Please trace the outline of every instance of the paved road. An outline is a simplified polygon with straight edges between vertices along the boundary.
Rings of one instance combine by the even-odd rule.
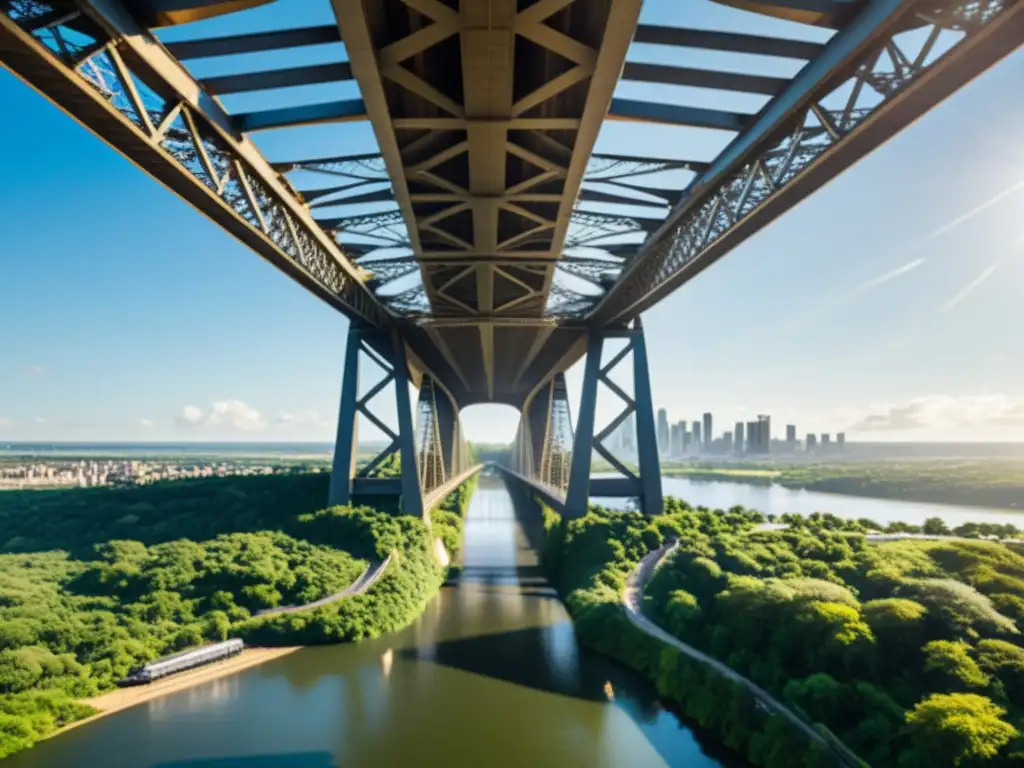
[[[264,610],[253,615],[256,617],[263,617],[280,614],[288,614],[322,607],[346,598],[364,593],[378,580],[392,560],[393,555],[389,555],[385,560],[374,567],[371,563],[351,585],[336,593],[312,602],[296,606],[283,606]]]
[[[627,617],[638,628],[647,634],[674,647],[686,655],[713,668],[725,677],[745,687],[761,706],[780,715],[835,757],[839,765],[860,768],[862,764],[854,761],[836,749],[830,741],[787,706],[750,680],[718,660],[685,643],[662,629],[643,614],[641,609],[644,587],[658,566],[676,547],[677,543],[673,542],[649,553],[629,576],[623,596],[623,603]]]

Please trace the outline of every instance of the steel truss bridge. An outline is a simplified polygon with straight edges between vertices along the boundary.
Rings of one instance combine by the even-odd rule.
[[[635,497],[649,514],[661,510],[659,465],[641,314],[1024,42],[1024,3],[1020,0],[692,0],[728,5],[748,22],[772,17],[827,31],[822,42],[641,23],[641,0],[331,0],[331,23],[163,41],[157,32],[223,15],[239,22],[273,0],[0,0],[0,63],[149,174],[351,321],[330,500],[338,504],[364,494],[400,493],[405,511],[418,515],[474,469],[459,428],[459,409],[478,402],[506,402],[522,412],[510,472],[570,516],[584,514],[590,495]],[[715,157],[655,156],[595,152],[598,131],[606,119],[710,130],[729,137]],[[252,138],[258,132],[345,121],[369,121],[379,151],[267,159]],[[645,62],[632,55],[637,48],[768,56],[799,64],[791,77],[766,76],[755,64],[737,72]],[[761,106],[749,113],[623,97],[620,86],[640,83],[757,97]],[[359,97],[240,112],[223,106],[233,95],[345,82],[357,85]],[[334,43],[345,54],[333,61],[199,78],[192,74],[195,62],[244,60],[245,54],[301,53]],[[355,467],[356,422],[360,413],[390,436],[386,450],[363,468]],[[603,444],[627,418],[635,421],[638,467],[627,466]],[[562,373],[586,354],[581,410],[574,430]],[[596,423],[596,397],[602,387],[623,401],[623,412],[602,429]],[[396,430],[379,419],[373,401],[390,388],[399,416]],[[360,396],[356,374],[366,357],[383,372],[382,380]],[[589,477],[594,451],[620,471],[615,479]],[[379,469],[397,454],[401,477],[381,478]],[[626,372],[631,389],[611,377]],[[420,390],[414,407],[408,383]]]

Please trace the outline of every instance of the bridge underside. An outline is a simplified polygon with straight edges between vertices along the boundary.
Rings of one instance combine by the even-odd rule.
[[[580,331],[560,328],[544,316],[556,261],[561,257],[571,212],[600,127],[607,112],[640,11],[640,0],[547,0],[525,5],[517,0],[463,0],[457,3],[417,0],[333,0],[340,29],[391,183],[421,282],[392,301],[428,336],[455,375],[444,382],[462,404],[495,401],[521,406],[527,394],[554,370],[582,352]]]
[[[589,492],[636,496],[648,512],[660,507],[654,432],[641,440],[650,414],[650,387],[639,315],[1024,42],[1024,0],[715,0],[738,9],[828,30],[821,42],[638,23],[641,0],[328,0],[335,17],[329,24],[162,42],[152,28],[189,24],[218,16],[239,19],[273,0],[0,0],[0,63],[282,272],[352,320],[332,499],[387,490],[415,512],[472,467],[458,424],[459,409],[478,402],[506,402],[523,413],[516,444],[516,472],[565,499],[566,512],[580,515]],[[715,131],[731,136],[715,157],[658,157],[594,153],[598,132],[606,119]],[[380,152],[268,161],[250,136],[255,132],[368,120]],[[354,464],[357,413],[377,424],[370,402],[381,390],[359,396],[354,382],[360,356],[371,356],[396,391],[399,424],[382,429],[392,439],[383,453],[358,471]],[[805,62],[791,78],[676,66],[630,58],[631,44],[672,51],[750,54]],[[192,75],[191,61],[343,43],[345,60],[203,78]],[[348,82],[357,83],[361,98],[242,112],[226,109],[223,95]],[[620,97],[619,83],[704,89],[760,97],[760,107],[748,113]],[[639,441],[635,467],[602,450],[603,437],[631,418]],[[578,425],[572,427],[562,373],[588,355]],[[601,386],[623,401],[625,411],[603,430],[595,424],[594,401]],[[607,374],[631,354],[634,389],[624,392]],[[619,478],[588,480],[594,452],[618,471]],[[686,173],[686,184],[672,189],[649,182],[650,173]],[[330,178],[330,185],[300,189],[293,181],[295,171]],[[626,351],[604,362],[604,341],[627,338]],[[397,478],[379,474],[397,460],[402,469]],[[415,405],[407,395],[409,383],[421,390]],[[588,287],[567,288],[566,274]],[[619,206],[613,215],[594,206]]]

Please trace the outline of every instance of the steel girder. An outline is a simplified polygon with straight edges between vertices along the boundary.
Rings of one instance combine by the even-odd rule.
[[[139,26],[118,0],[0,0],[0,62],[115,149],[317,296],[366,327],[389,328],[394,318],[363,284],[363,277],[338,245],[314,220],[309,210],[248,139],[240,134],[230,116],[147,31]]]
[[[662,227],[647,240],[622,275],[586,319],[596,326],[634,318],[807,196],[1024,42],[1024,4],[1018,0],[946,0],[942,3],[911,0],[875,0],[853,22],[831,40],[817,59],[808,64],[781,95],[765,106],[749,129],[740,134],[691,185]],[[939,55],[935,46],[944,30],[960,34],[963,39]],[[916,52],[908,53],[907,30],[913,28],[913,41],[919,41]]]

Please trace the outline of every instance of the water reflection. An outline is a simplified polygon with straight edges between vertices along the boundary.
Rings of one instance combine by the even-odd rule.
[[[6,768],[56,768],[104,766],[123,768],[311,768],[416,765],[561,768],[567,765],[693,768],[733,765],[718,749],[660,707],[653,687],[612,663],[579,650],[568,616],[541,574],[534,551],[499,480],[484,477],[473,501],[466,527],[463,570],[412,626],[400,633],[354,645],[309,648],[230,677],[113,715],[44,743],[3,763]]]
[[[191,760],[168,762],[153,764],[152,768],[337,768],[332,755],[325,752],[314,753],[303,753],[247,756],[214,759],[202,758]]]
[[[882,524],[898,521],[919,525],[929,517],[941,517],[950,527],[969,522],[1007,523],[1019,526],[1024,525],[1024,512],[980,507],[970,507],[933,503],[880,499],[791,489],[776,485],[766,486],[733,482],[696,480],[678,477],[664,477],[663,482],[663,493],[685,499],[690,505],[722,509],[738,505],[773,514],[796,513],[806,515],[816,512],[830,513],[843,518],[857,519],[866,517]],[[592,500],[613,509],[624,509],[631,502],[621,499],[596,499]]]

